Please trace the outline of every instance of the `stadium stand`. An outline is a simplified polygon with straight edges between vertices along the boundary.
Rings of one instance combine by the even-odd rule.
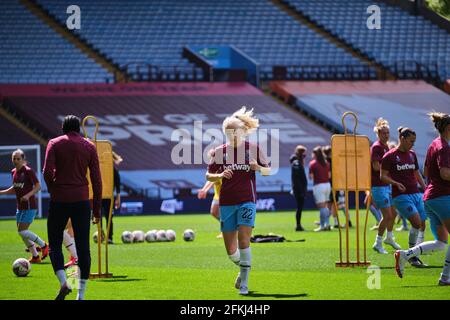
[[[21,129],[17,127],[17,125],[12,123],[5,118],[1,113],[0,115],[0,145],[9,145],[13,144],[22,145],[30,145],[39,144],[39,141],[35,139],[27,133]],[[12,142],[11,137],[15,137]]]
[[[82,29],[74,31],[89,44],[128,72],[136,81],[144,71],[143,80],[154,80],[152,74],[163,73],[161,80],[185,80],[189,81],[203,79],[205,74],[202,69],[182,57],[182,48],[187,45],[215,46],[224,45],[234,45],[259,63],[262,80],[274,78],[273,66],[292,66],[287,70],[287,78],[298,77],[300,72],[306,78],[315,79],[343,78],[347,79],[376,78],[375,71],[369,68],[366,64],[307,27],[275,6],[271,1],[250,0],[216,1],[205,1],[201,0],[189,1],[166,0],[152,1],[132,0],[124,2],[111,0],[100,1],[81,0],[77,1],[82,13]],[[72,2],[65,0],[36,0],[48,14],[56,18],[63,25],[67,18],[66,9]],[[309,66],[297,70],[293,66]],[[126,9],[128,15],[122,15]]]
[[[75,114],[81,117],[91,114],[97,116],[100,121],[100,130],[98,139],[107,139],[113,142],[115,150],[126,159],[120,166],[124,184],[136,190],[142,190],[150,196],[173,196],[172,189],[179,188],[197,188],[203,185],[205,181],[206,162],[200,159],[200,164],[194,163],[194,149],[190,158],[191,164],[176,164],[172,158],[173,147],[178,143],[178,138],[172,138],[173,129],[184,129],[193,133],[193,120],[203,120],[202,132],[213,127],[220,135],[224,117],[234,112],[243,105],[254,108],[260,119],[262,129],[279,129],[279,138],[273,135],[279,142],[280,170],[277,175],[258,180],[260,191],[290,191],[290,169],[289,158],[297,144],[303,144],[310,150],[317,145],[328,145],[331,134],[298,113],[285,107],[247,83],[224,83],[184,82],[172,83],[168,82],[147,84],[83,85],[21,86],[0,86],[0,92],[4,97],[4,105],[11,108],[51,138],[59,134],[61,117],[66,114]],[[203,140],[203,148],[212,142],[206,135],[196,140]]]
[[[326,30],[334,36],[388,69],[401,79],[439,78],[442,83],[450,78],[450,34],[421,16],[414,16],[398,7],[389,5],[380,1],[362,0],[337,1],[333,0],[282,0],[289,6],[308,18],[318,26]],[[381,12],[381,30],[368,30],[366,23],[368,17],[367,8],[374,4],[379,5]]]
[[[336,82],[287,82],[279,81],[271,82],[270,87],[274,93],[293,104],[298,109],[316,119],[323,124],[332,129],[342,132],[341,115],[347,111],[352,111],[359,115],[359,126],[356,133],[367,135],[372,141],[376,138],[372,128],[379,117],[384,117],[389,121],[391,130],[390,140],[397,141],[398,137],[396,129],[401,126],[407,126],[412,128],[418,133],[414,148],[418,156],[420,166],[423,166],[427,148],[432,138],[436,135],[434,127],[427,121],[427,113],[432,111],[449,112],[450,96],[423,81],[402,80],[400,81],[366,81],[350,82],[346,81]],[[349,129],[353,128],[353,123],[348,123]]]
[[[17,0],[1,0],[0,5],[0,11],[2,15],[0,22],[0,83],[97,83],[112,82],[113,78],[111,74],[84,54],[77,48],[43,23]]]
[[[421,82],[370,82],[352,81],[390,77],[391,73],[402,79],[439,79],[446,84],[443,89],[450,93],[450,43],[448,33],[426,20],[379,1],[359,0],[340,1],[336,0],[194,0],[190,1],[168,0],[147,1],[143,0],[78,0],[76,4],[81,8],[81,30],[70,31],[66,29],[67,7],[75,3],[67,0],[5,0],[0,2],[0,88],[1,108],[37,134],[43,136],[41,140],[26,136],[0,116],[0,144],[36,144],[60,134],[61,118],[71,112],[82,117],[91,113],[99,118],[101,127],[99,138],[112,140],[115,150],[126,159],[120,166],[123,186],[130,196],[154,202],[144,212],[159,212],[161,198],[170,201],[188,193],[190,197],[185,204],[192,212],[210,209],[190,192],[204,184],[206,164],[174,164],[171,153],[178,140],[171,137],[173,129],[183,129],[192,134],[194,120],[203,120],[203,131],[210,128],[220,130],[223,117],[244,105],[255,107],[263,128],[280,130],[280,169],[276,175],[257,180],[259,193],[283,195],[277,202],[293,207],[290,191],[290,169],[288,159],[297,144],[303,144],[311,151],[315,146],[329,144],[331,133],[341,131],[340,117],[344,111],[353,110],[360,116],[361,133],[373,137],[372,126],[377,117],[384,116],[391,122],[392,140],[396,140],[395,129],[399,124],[409,125],[419,133],[416,148],[422,165],[425,145],[434,134],[429,123],[423,121],[425,112],[432,109],[448,112],[449,100],[445,94]],[[302,83],[273,81],[269,84],[272,91],[290,105],[289,109],[249,84],[241,82],[203,82],[209,75],[204,66],[186,55],[187,45],[194,50],[234,47],[258,66],[260,80],[317,80]],[[367,30],[367,6],[377,3],[382,9],[382,30]],[[202,139],[203,147],[211,141]],[[306,114],[320,125],[301,115]],[[318,80],[340,80],[332,83]],[[120,82],[129,80],[136,82],[125,84]],[[312,196],[307,200],[314,207]]]

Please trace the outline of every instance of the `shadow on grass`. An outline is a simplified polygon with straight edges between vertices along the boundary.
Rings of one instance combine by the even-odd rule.
[[[102,282],[130,282],[143,281],[147,279],[133,278],[127,278],[129,277],[125,275],[123,276],[114,276],[111,278],[103,278],[95,279],[95,281]]]
[[[432,284],[434,285],[414,285],[404,286],[400,286],[400,288],[429,288],[434,287],[432,288],[440,287],[436,284]]]
[[[307,297],[308,295],[307,293],[295,294],[270,294],[258,293],[254,291],[249,291],[249,294],[246,296],[259,298],[264,297],[283,298],[294,298]]]
[[[444,267],[440,266],[425,266],[418,268],[413,268],[416,269],[441,269]],[[380,269],[387,269],[385,270],[391,269],[395,269],[395,266],[391,266],[387,267],[380,267]]]

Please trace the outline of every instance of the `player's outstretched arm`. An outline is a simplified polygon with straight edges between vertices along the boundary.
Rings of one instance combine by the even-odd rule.
[[[216,182],[221,179],[225,178],[226,179],[231,179],[233,175],[233,174],[232,170],[228,170],[228,169],[220,173],[213,173],[207,172],[206,175],[206,179],[211,182]]]
[[[267,164],[263,166],[263,165],[258,164],[258,162],[254,159],[249,162],[251,170],[258,172],[265,176],[270,175],[270,171],[271,169]]]
[[[215,174],[207,172],[206,175],[206,179],[207,181],[215,183],[216,182],[221,179],[220,175],[222,174]]]
[[[14,195],[15,193],[14,187],[12,185],[10,188],[2,190],[0,190],[0,195]]]
[[[209,190],[214,184],[214,182],[208,181],[207,181],[204,186],[200,189],[198,191],[198,196],[197,194],[198,199],[205,199],[206,197],[206,195]]]

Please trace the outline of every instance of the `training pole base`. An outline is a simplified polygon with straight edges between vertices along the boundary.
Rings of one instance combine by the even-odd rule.
[[[91,279],[108,278],[112,278],[113,276],[113,274],[111,273],[91,273],[89,277]]]
[[[340,262],[336,262],[335,265],[337,267],[367,267],[371,265],[371,263],[370,261],[362,262],[356,262],[352,261],[346,262],[338,261]]]

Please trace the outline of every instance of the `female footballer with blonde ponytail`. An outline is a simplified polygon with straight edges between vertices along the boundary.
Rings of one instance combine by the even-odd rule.
[[[382,158],[389,150],[388,145],[390,130],[388,121],[380,117],[375,124],[374,131],[377,136],[377,140],[372,145],[370,150],[371,156],[371,168],[372,196],[377,208],[381,211],[382,217],[379,223],[377,236],[373,248],[377,252],[383,254],[387,254],[387,251],[383,248],[383,236],[387,228],[387,234],[384,243],[391,245],[395,249],[400,249],[400,247],[395,241],[393,234],[393,228],[395,220],[395,210],[392,204],[392,197],[391,186],[380,179],[380,163]]]
[[[244,106],[223,121],[223,130],[229,142],[216,148],[208,168],[206,175],[207,180],[213,182],[223,180],[219,198],[221,230],[223,234],[225,247],[230,260],[240,267],[240,271],[234,285],[241,295],[248,295],[248,281],[251,264],[250,240],[255,221],[256,209],[256,186],[255,171],[259,171],[264,175],[269,170],[265,155],[259,150],[259,146],[246,141],[246,137],[259,127],[259,121],[253,114],[253,109],[249,110]]]

